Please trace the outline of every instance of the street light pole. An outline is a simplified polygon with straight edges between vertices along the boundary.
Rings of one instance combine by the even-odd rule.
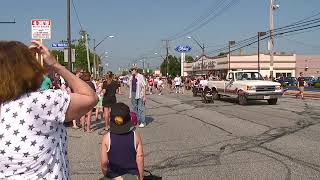
[[[68,67],[69,71],[72,71],[71,52],[71,0],[67,0],[67,33],[68,49]]]
[[[94,43],[93,49],[94,53],[94,57],[93,61],[94,65],[93,70],[94,71],[93,74],[95,79],[97,74],[96,69],[97,69],[96,54],[96,48],[104,41],[108,38],[114,38],[114,36],[112,35],[108,35],[105,37],[96,45],[96,43],[95,39],[93,39]]]
[[[15,19],[12,21],[0,21],[0,24],[15,24],[16,23]]]

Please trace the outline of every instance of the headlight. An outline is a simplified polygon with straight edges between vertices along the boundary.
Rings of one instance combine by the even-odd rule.
[[[247,86],[247,90],[256,90],[256,87],[254,86]]]
[[[277,90],[281,90],[282,89],[281,86],[275,86],[276,91]]]

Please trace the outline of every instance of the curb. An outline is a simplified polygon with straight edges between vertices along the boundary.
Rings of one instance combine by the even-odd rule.
[[[319,97],[320,99],[320,93],[312,93],[304,92],[304,97],[309,97],[318,99]],[[286,92],[282,95],[287,96],[291,96],[295,97],[295,96],[298,92],[299,91],[294,91],[292,92]]]

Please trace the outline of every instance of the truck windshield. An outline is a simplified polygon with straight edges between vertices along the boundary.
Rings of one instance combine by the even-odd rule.
[[[237,73],[236,74],[236,79],[239,80],[264,80],[260,73],[258,72],[239,72]]]

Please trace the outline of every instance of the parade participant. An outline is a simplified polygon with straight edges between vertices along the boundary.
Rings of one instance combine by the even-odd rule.
[[[162,95],[163,85],[163,80],[162,79],[158,77],[158,89],[159,95]]]
[[[152,95],[152,89],[154,84],[154,80],[153,76],[150,76],[148,82],[148,84],[149,94]]]
[[[145,116],[145,112],[146,92],[146,82],[144,77],[142,74],[138,73],[138,68],[136,67],[134,67],[131,69],[131,73],[132,75],[129,80],[129,97],[131,100],[134,112],[138,115],[138,118],[140,125],[138,126],[142,128],[146,126]]]
[[[299,98],[300,95],[302,100],[303,98],[304,100],[304,91],[305,79],[303,75],[303,72],[300,72],[299,76],[300,75],[297,80],[298,82],[298,84],[297,84],[299,92],[296,94],[296,98]]]
[[[91,110],[87,112],[87,114],[81,117],[80,122],[81,120],[82,130],[85,132],[90,132],[88,133],[92,132],[91,126],[92,116],[92,110],[94,109],[91,109]],[[96,92],[95,87],[91,80],[91,74],[88,72],[84,72],[82,76],[82,80],[86,82],[92,89],[95,93]],[[85,126],[86,124],[86,128]]]
[[[111,106],[110,121],[110,132],[104,135],[102,139],[100,155],[100,160],[101,168],[102,172],[107,179],[143,179],[144,171],[144,157],[141,137],[138,132],[135,132],[135,129],[131,121],[130,110],[128,106],[123,103],[117,103]]]
[[[98,133],[101,135],[106,133],[109,129],[109,120],[111,108],[111,106],[117,102],[116,95],[117,90],[119,85],[117,81],[114,80],[114,76],[112,72],[110,70],[107,74],[106,81],[103,82],[102,90],[103,98],[102,105],[104,109],[104,114],[105,128],[101,131]]]
[[[0,179],[70,179],[70,168],[67,154],[67,133],[63,123],[78,118],[94,107],[97,101],[96,95],[87,84],[78,78],[57,62],[46,47],[37,41],[33,41],[30,49],[21,42],[13,41],[0,41],[0,105],[0,147],[1,151],[0,162]],[[39,90],[44,74],[44,69],[35,57],[35,52],[43,56],[43,62],[45,67],[58,73],[67,81],[74,92],[70,94],[61,90]]]
[[[173,78],[169,77],[167,79],[167,84],[169,89],[169,93],[172,93],[173,88],[173,84],[172,79]]]
[[[176,93],[180,93],[181,91],[180,87],[181,85],[181,79],[179,75],[178,75],[174,78],[175,86],[175,91]]]

